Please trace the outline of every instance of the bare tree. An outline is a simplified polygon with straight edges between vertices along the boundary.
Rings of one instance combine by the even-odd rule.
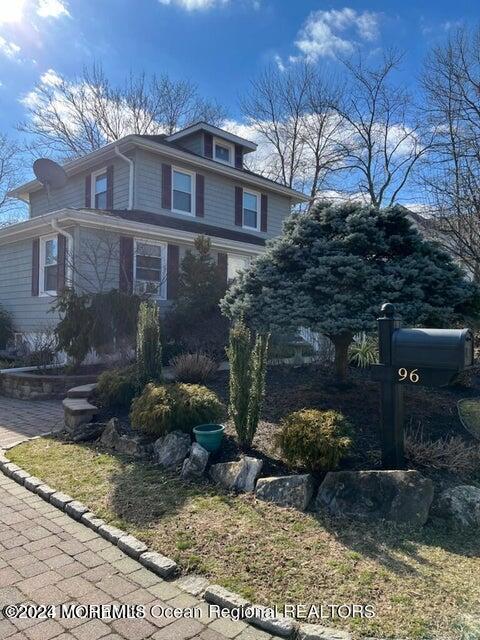
[[[427,125],[436,131],[435,144],[432,149],[428,171],[423,172],[423,184],[428,195],[428,203],[433,217],[429,225],[430,232],[461,262],[467,267],[476,280],[480,280],[480,28],[474,31],[459,27],[449,38],[447,42],[434,48],[428,56],[423,73],[422,82],[426,95],[425,114]]]
[[[6,135],[0,133],[0,227],[19,221],[25,214],[18,202],[8,197],[7,193],[17,184],[21,181],[21,169],[20,152],[18,147],[14,142],[10,141]]]
[[[72,248],[68,251],[66,263],[68,272],[75,288],[82,293],[92,294],[97,292],[104,293],[114,288],[118,288],[118,280],[117,269],[120,261],[119,240],[117,236],[104,232],[98,232],[94,234],[82,234],[79,239],[77,250],[74,255]]]
[[[197,87],[189,81],[174,81],[168,75],[152,76],[130,74],[121,86],[115,86],[106,75],[99,64],[89,69],[85,68],[80,76],[71,80],[52,72],[43,77],[24,102],[27,110],[27,118],[19,125],[19,129],[33,137],[32,147],[37,155],[41,149],[64,159],[80,156],[128,134],[169,134],[198,120],[204,119],[213,124],[219,124],[225,117],[224,110],[218,104],[204,100],[199,96]]]
[[[432,142],[433,133],[429,135],[423,130],[411,97],[404,89],[393,84],[392,75],[401,62],[401,55],[389,51],[378,66],[366,66],[361,58],[342,61],[347,73],[346,85],[340,101],[332,105],[342,122],[341,136],[338,141],[343,148],[346,158],[345,169],[348,173],[351,191],[362,195],[376,207],[393,204],[411,177],[414,167],[427,152]]]
[[[120,265],[120,269],[125,269],[120,263],[120,245],[118,236],[104,231],[97,231],[93,233],[83,232],[78,237],[75,250],[70,246],[66,256],[66,263],[69,285],[79,293],[86,294],[107,293],[113,289],[118,289],[120,273],[118,271]],[[144,281],[147,288],[141,289],[139,285],[135,288],[138,295],[147,297],[155,292],[148,290],[148,282]],[[162,270],[158,282],[150,283],[155,287],[162,287],[166,285],[166,272]],[[143,248],[146,252],[151,248],[154,257],[158,257],[155,246],[146,244]],[[122,275],[128,278],[128,274],[124,271]]]
[[[260,171],[268,177],[278,180],[287,186],[308,191],[313,198],[324,184],[330,172],[339,168],[343,152],[335,140],[340,121],[330,107],[336,98],[336,89],[333,82],[321,74],[319,70],[308,64],[299,64],[282,71],[270,65],[251,83],[249,93],[241,101],[242,110],[248,125],[253,128],[260,143]]]

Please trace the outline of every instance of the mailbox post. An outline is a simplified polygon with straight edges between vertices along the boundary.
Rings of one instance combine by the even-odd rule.
[[[381,382],[381,411],[382,433],[382,464],[385,469],[401,469],[405,467],[404,448],[404,414],[403,387],[395,383],[393,379],[387,379]],[[379,363],[390,370],[392,366],[392,351],[393,333],[402,326],[400,320],[395,317],[394,304],[386,303],[381,308],[383,315],[378,319],[379,339]]]
[[[382,315],[378,320],[379,340],[379,364],[372,366],[372,378],[381,384],[382,463],[385,469],[400,469],[405,467],[404,448],[404,417],[403,386],[407,384],[425,386],[443,386],[449,384],[458,373],[473,366],[474,353],[473,334],[469,329],[450,330],[422,328],[406,329],[401,328],[401,320],[395,316],[395,306],[387,302],[381,307]]]

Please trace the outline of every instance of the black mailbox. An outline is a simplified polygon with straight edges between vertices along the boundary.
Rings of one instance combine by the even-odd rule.
[[[473,343],[473,333],[467,329],[456,330],[419,328],[411,329],[398,329],[393,332],[392,339],[392,345],[391,364],[395,367],[444,369],[453,372],[459,372],[472,366],[474,361]]]
[[[403,395],[404,385],[443,386],[451,383],[459,373],[474,365],[474,344],[473,333],[468,329],[453,330],[445,329],[415,328],[407,329],[402,328],[400,319],[396,317],[394,305],[387,303],[382,306],[382,315],[379,319],[379,363],[372,366],[372,378],[381,383],[382,433],[382,460],[384,468],[397,469],[405,467],[404,448],[403,415],[404,408]]]

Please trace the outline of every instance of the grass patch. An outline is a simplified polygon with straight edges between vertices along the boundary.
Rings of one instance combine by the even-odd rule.
[[[8,452],[9,459],[52,486],[79,499],[102,518],[130,532],[156,550],[176,559],[185,571],[201,571],[213,581],[266,605],[292,603],[324,605],[348,603],[373,604],[376,610],[376,618],[323,620],[323,624],[350,630],[357,639],[368,636],[416,639],[469,640],[480,637],[478,606],[480,599],[480,541],[475,532],[461,534],[430,526],[419,532],[411,532],[394,526],[332,520],[323,515],[301,513],[256,501],[252,495],[234,496],[222,493],[208,485],[189,485],[151,465],[106,453],[93,446],[66,444],[51,438],[42,438],[20,445]]]

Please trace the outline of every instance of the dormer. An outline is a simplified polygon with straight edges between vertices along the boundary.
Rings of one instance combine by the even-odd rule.
[[[245,154],[255,151],[258,147],[255,143],[204,122],[199,122],[165,138],[166,141],[173,143],[199,155],[213,160],[222,164],[234,167],[238,169],[243,169],[243,159]]]

